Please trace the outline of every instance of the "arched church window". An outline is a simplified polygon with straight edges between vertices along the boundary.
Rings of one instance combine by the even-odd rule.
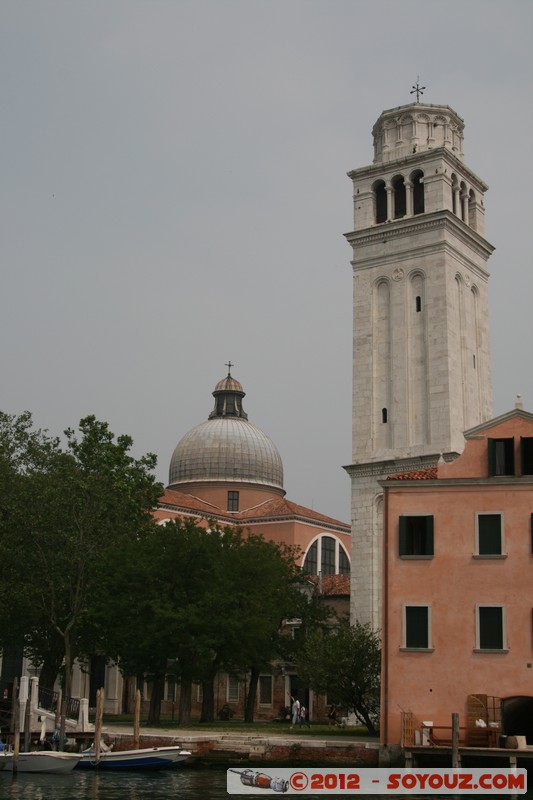
[[[387,194],[384,180],[380,180],[375,183],[373,187],[375,207],[375,220],[377,224],[379,223],[386,222],[387,218]]]
[[[338,570],[339,574],[350,574],[350,563],[346,553],[341,545],[339,545],[339,568]]]
[[[302,566],[304,572],[310,575],[317,575],[321,573],[323,575],[346,574],[350,574],[350,563],[349,558],[342,544],[335,538],[324,533],[318,537],[309,547]]]
[[[395,219],[397,219],[405,216],[406,212],[406,191],[405,182],[403,176],[397,176],[392,180],[394,211],[393,215]]]
[[[317,563],[318,545],[318,541],[315,541],[310,547],[306,556],[303,566],[304,571],[311,575],[317,575]]]
[[[413,188],[413,214],[415,215],[424,213],[425,208],[424,189],[424,173],[420,170],[416,170],[411,176],[411,180]]]
[[[335,541],[332,537],[324,536],[321,542],[321,570],[323,575],[335,574]]]

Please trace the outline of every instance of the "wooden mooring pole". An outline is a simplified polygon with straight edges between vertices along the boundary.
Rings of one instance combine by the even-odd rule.
[[[459,742],[459,713],[452,713],[452,748],[451,757],[452,761],[451,765],[453,769],[460,767]]]
[[[141,694],[139,689],[137,689],[135,697],[134,729],[133,733],[134,737],[134,749],[139,749],[140,741],[140,721],[141,699]]]
[[[100,688],[96,694],[96,708],[95,731],[95,740],[94,744],[95,748],[95,761],[98,765],[100,758],[101,739],[102,731],[103,712],[104,700],[104,689]]]
[[[20,703],[18,695],[18,681],[15,677],[13,684],[13,695],[12,699],[13,719],[13,733],[14,737],[13,746],[13,764],[12,768],[14,776],[18,771],[18,767],[20,747]]]

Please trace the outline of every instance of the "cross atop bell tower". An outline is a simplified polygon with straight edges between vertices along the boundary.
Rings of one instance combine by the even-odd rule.
[[[452,108],[417,102],[384,111],[373,126],[374,163],[348,173],[353,185],[354,225],[346,237],[353,250],[354,299],[352,464],[346,468],[352,479],[352,616],[379,627],[380,590],[381,493],[378,481],[395,472],[415,470],[436,464],[441,453],[450,460],[463,450],[463,431],[492,417],[492,390],[488,322],[488,279],[487,262],[493,248],[484,238],[484,194],[488,187],[464,162],[464,121]]]

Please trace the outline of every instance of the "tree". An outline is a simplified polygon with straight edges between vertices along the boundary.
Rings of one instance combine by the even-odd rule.
[[[80,421],[78,434],[70,428],[65,432],[67,444],[65,451],[60,448],[57,440],[38,440],[35,454],[28,449],[35,444],[35,436],[27,435],[23,457],[10,459],[14,514],[1,531],[1,545],[3,558],[2,588],[10,598],[11,614],[20,622],[16,637],[23,642],[25,651],[36,664],[46,664],[52,652],[64,662],[64,692],[70,696],[73,663],[78,656],[90,652],[97,633],[90,607],[98,596],[107,559],[143,531],[154,526],[151,511],[162,491],[152,474],[156,457],[150,454],[135,460],[130,454],[132,439],[127,436],[114,437],[107,424],[90,416]],[[31,419],[26,417],[27,433]],[[24,466],[29,460],[31,468]]]
[[[312,631],[307,635],[300,651],[295,657],[298,673],[304,682],[316,691],[335,699],[339,704],[354,712],[357,717],[367,728],[370,734],[374,735],[379,718],[381,650],[379,634],[368,625],[364,625],[358,622],[352,627],[347,620],[342,620],[337,627],[329,630],[325,628]]]
[[[276,639],[283,618],[297,612],[302,597],[295,587],[301,577],[295,562],[295,550],[230,527],[220,528],[213,521],[207,530],[192,520],[176,519],[145,533],[107,564],[107,591],[100,593],[101,614],[116,621],[115,627],[101,647],[116,659],[124,675],[140,675],[152,684],[149,722],[157,723],[160,711],[160,694],[166,674],[170,671],[180,683],[180,724],[188,722],[190,713],[190,693],[193,682],[201,682],[203,689],[202,721],[211,721],[215,714],[213,684],[216,673],[222,669],[236,675],[250,671],[253,676],[268,665],[277,651]]]

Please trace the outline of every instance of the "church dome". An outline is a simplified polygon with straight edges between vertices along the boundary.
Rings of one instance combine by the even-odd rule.
[[[198,425],[184,435],[176,447],[171,459],[169,473],[169,487],[178,489],[182,484],[214,482],[250,484],[283,490],[283,467],[280,455],[273,441],[261,430],[249,422],[242,406],[242,399],[245,395],[241,384],[228,373],[227,377],[219,382],[214,391],[215,407],[208,420]]]

